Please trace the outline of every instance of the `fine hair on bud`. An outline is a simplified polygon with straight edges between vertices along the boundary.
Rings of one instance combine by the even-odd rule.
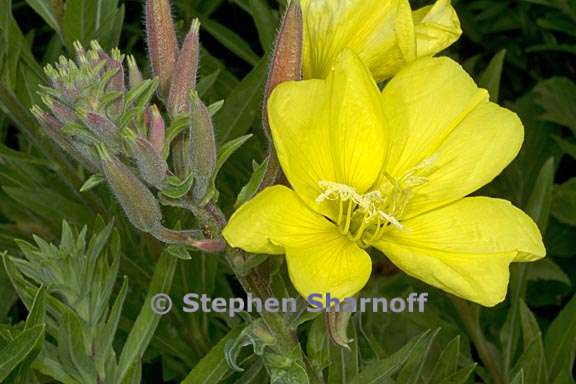
[[[168,102],[170,113],[174,116],[182,113],[186,113],[188,109],[189,100],[188,96],[191,91],[195,90],[196,86],[199,61],[200,46],[199,39],[199,33],[200,23],[198,19],[194,19],[184,42],[178,56],[172,78],[169,95]]]
[[[147,187],[133,174],[131,170],[118,159],[109,153],[103,145],[99,145],[98,149],[104,174],[115,196],[118,200],[131,224],[138,229],[145,232],[151,232],[161,225],[162,216],[160,207],[155,197]]]
[[[177,56],[178,48],[177,38],[171,11],[171,6],[169,0],[146,0],[146,8],[145,19],[149,57],[154,75],[158,77],[160,81],[160,96],[167,97],[169,90],[172,75]]]

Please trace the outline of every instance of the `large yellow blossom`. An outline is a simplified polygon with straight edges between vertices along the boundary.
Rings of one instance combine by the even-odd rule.
[[[420,57],[431,56],[448,47],[458,39],[461,33],[458,17],[449,0],[439,0],[433,5],[412,12],[408,0],[300,0],[302,6],[304,19],[304,53],[303,70],[305,78],[326,78],[333,61],[344,48],[353,49],[369,68],[378,82],[393,75],[405,65]]]
[[[532,220],[508,201],[485,197],[464,197],[490,181],[504,169],[517,154],[523,141],[523,125],[514,113],[491,102],[486,91],[479,88],[457,63],[447,58],[426,58],[418,60],[398,73],[381,92],[361,60],[348,49],[337,59],[327,79],[283,83],[272,94],[268,107],[271,128],[279,159],[292,188],[277,186],[267,188],[237,211],[223,233],[230,245],[255,253],[285,254],[291,281],[303,297],[315,293],[341,298],[353,296],[365,285],[371,273],[371,260],[365,249],[374,245],[406,273],[451,293],[486,306],[494,306],[506,297],[510,262],[536,260],[546,255],[540,232]]]

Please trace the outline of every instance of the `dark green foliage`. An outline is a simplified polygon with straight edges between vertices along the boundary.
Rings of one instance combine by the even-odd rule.
[[[0,382],[4,383],[236,383],[303,382],[307,371],[323,376],[328,383],[468,384],[475,383],[573,384],[576,341],[576,3],[572,0],[452,0],[462,21],[464,37],[445,53],[459,60],[480,85],[490,91],[492,99],[516,111],[525,125],[525,143],[517,159],[481,193],[506,198],[530,214],[543,232],[549,257],[533,264],[512,265],[508,299],[491,310],[459,301],[395,270],[382,255],[374,254],[374,275],[364,292],[365,296],[403,297],[411,292],[431,292],[425,313],[355,313],[349,325],[350,351],[331,344],[323,317],[305,314],[287,319],[294,327],[307,357],[303,368],[298,351],[280,357],[273,347],[282,341],[268,340],[255,320],[211,312],[184,313],[176,309],[163,318],[153,313],[148,302],[156,292],[165,292],[176,298],[190,292],[222,297],[241,297],[245,295],[222,256],[171,246],[164,249],[160,241],[133,229],[101,177],[83,168],[45,137],[29,109],[39,102],[38,87],[47,83],[42,67],[62,54],[71,56],[75,39],[86,45],[96,38],[106,50],[116,47],[133,56],[148,73],[142,29],[143,2],[116,0],[0,0],[0,252],[3,262],[0,271]],[[219,175],[207,181],[208,197],[219,196],[220,203],[227,214],[253,194],[265,170],[266,140],[260,126],[262,97],[271,47],[285,0],[173,0],[179,39],[183,39],[193,18],[200,18],[202,45],[198,93],[214,117],[218,154],[215,165]],[[276,297],[295,296],[281,257],[252,256],[244,265],[264,277]],[[168,176],[163,197],[177,199],[193,188],[192,177]],[[161,208],[166,228],[190,228],[196,219],[171,207]],[[158,85],[147,79],[128,96],[149,101]],[[166,127],[168,142],[187,126],[176,120]],[[416,7],[431,1],[412,1]]]

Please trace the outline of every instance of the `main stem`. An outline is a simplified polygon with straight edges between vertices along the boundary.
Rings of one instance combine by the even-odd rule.
[[[483,363],[490,373],[493,379],[495,384],[505,384],[505,380],[501,370],[497,363],[496,358],[489,348],[488,343],[478,321],[477,317],[474,313],[469,303],[461,299],[452,296],[452,300],[461,318],[471,337],[473,343]]]
[[[247,256],[242,250],[228,247],[225,252],[228,261],[238,280],[246,292],[250,293],[263,300],[273,297],[269,284],[265,278],[255,269],[251,270],[248,274],[243,274],[241,266],[244,263]],[[305,361],[299,342],[293,329],[287,326],[283,316],[279,313],[263,311],[260,315],[270,331],[276,339],[276,347],[280,353],[288,355],[293,355],[294,351],[299,351],[299,355],[304,363]],[[197,216],[201,223],[210,227],[215,233],[219,235],[226,224],[226,219],[220,208],[210,203],[193,213]],[[304,364],[306,368],[311,383],[322,383],[323,381],[319,379],[308,364]]]

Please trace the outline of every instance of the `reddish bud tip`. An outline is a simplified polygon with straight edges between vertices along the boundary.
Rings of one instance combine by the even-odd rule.
[[[187,111],[188,99],[189,92],[196,88],[197,75],[199,60],[200,45],[199,40],[199,32],[200,22],[195,19],[179,53],[171,83],[168,102],[169,109],[172,114],[176,115]]]
[[[301,80],[302,76],[303,25],[303,19],[302,12],[299,1],[291,1],[286,11],[277,37],[270,70],[266,86],[266,100],[274,88],[279,84],[286,81],[297,80]]]
[[[149,56],[153,71],[160,81],[160,95],[164,97],[168,95],[172,73],[175,65],[178,49],[178,45],[169,0],[147,0],[146,5],[146,25]]]
[[[159,110],[156,105],[152,105],[149,109],[148,114],[149,129],[148,134],[148,138],[150,142],[158,154],[162,154],[164,148],[165,136],[165,123],[161,115]]]

